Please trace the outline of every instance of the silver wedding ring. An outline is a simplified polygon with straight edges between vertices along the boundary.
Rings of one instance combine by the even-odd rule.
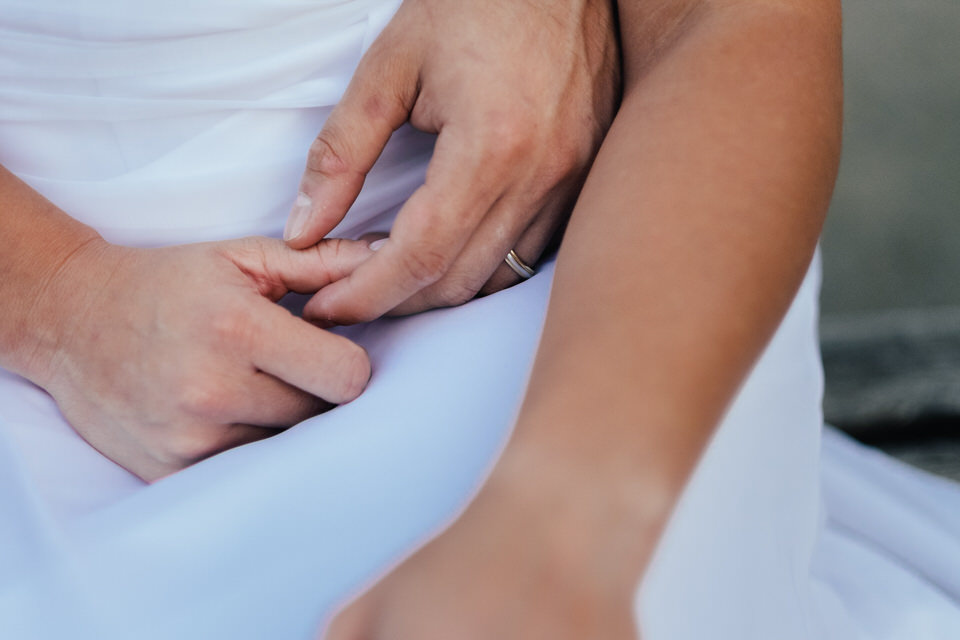
[[[533,268],[523,262],[512,249],[505,258],[505,263],[520,277],[525,280],[530,278],[537,272]]]

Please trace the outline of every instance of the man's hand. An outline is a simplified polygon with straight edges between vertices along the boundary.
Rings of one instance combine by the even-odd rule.
[[[371,256],[366,243],[332,239],[305,251],[293,251],[278,240],[250,239],[145,250],[119,247],[97,240],[76,251],[47,287],[48,298],[57,302],[53,312],[44,316],[51,356],[35,381],[52,394],[70,424],[94,447],[138,476],[152,481],[220,451],[267,436],[359,395],[369,378],[370,366],[364,350],[346,339],[313,326],[274,303],[289,291],[312,293]]]
[[[407,0],[364,57],[350,85],[311,148],[296,204],[287,224],[287,244],[300,249],[317,243],[344,217],[393,131],[408,121],[420,130],[439,134],[425,184],[415,192],[398,215],[389,238],[375,256],[344,279],[325,288],[308,305],[304,313],[317,320],[345,323],[368,321],[390,311],[400,314],[463,303],[480,292],[491,293],[519,280],[503,262],[511,248],[527,263],[533,264],[566,218],[614,113],[619,94],[620,69],[612,6],[608,0],[545,0],[540,2],[433,0]]]

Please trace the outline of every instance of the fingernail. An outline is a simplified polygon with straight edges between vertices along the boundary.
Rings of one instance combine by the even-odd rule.
[[[382,238],[377,240],[370,243],[369,248],[373,251],[377,251],[387,242],[388,238]]]
[[[287,222],[284,233],[284,240],[289,241],[297,238],[302,234],[312,209],[312,199],[303,192],[299,192],[296,199]]]

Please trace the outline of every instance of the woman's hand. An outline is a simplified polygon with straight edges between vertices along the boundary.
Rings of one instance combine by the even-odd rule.
[[[324,640],[637,640],[633,609],[638,576],[632,558],[621,553],[619,532],[630,519],[605,508],[614,493],[585,482],[576,488],[564,481],[544,487],[545,474],[526,471],[509,480],[497,471],[467,511],[449,528],[340,613],[323,636]],[[639,526],[628,533],[634,548],[645,533]],[[595,497],[587,492],[604,491]]]
[[[620,72],[612,6],[610,0],[554,0],[547,2],[432,0],[406,0],[360,63],[351,84],[311,148],[296,204],[288,222],[286,237],[291,247],[302,248],[318,242],[344,217],[392,132],[408,120],[417,129],[440,134],[425,183],[399,213],[389,239],[376,256],[345,279],[323,290],[307,307],[305,314],[316,319],[346,323],[371,320],[387,312],[408,313],[466,302],[480,292],[491,293],[519,280],[503,261],[512,248],[527,263],[534,264],[567,215],[613,115],[619,94]]]
[[[69,422],[93,447],[142,478],[153,481],[220,451],[264,437],[361,394],[371,370],[364,350],[346,339],[314,327],[274,303],[289,291],[312,293],[352,269],[372,253],[365,243],[328,240],[306,251],[294,251],[275,239],[250,238],[242,240],[143,250],[113,246],[97,238],[74,252],[45,290],[44,298],[56,302],[38,322],[46,323],[37,354],[47,354],[33,379],[51,393]]]

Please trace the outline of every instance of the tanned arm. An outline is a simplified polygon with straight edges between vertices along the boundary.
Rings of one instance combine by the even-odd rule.
[[[722,414],[784,315],[811,260],[834,185],[839,155],[842,101],[839,1],[664,1],[619,3],[626,73],[624,101],[582,193],[561,248],[545,332],[516,434],[502,467],[518,469],[536,467],[546,482],[572,492],[592,491],[588,501],[607,509],[596,525],[623,536],[606,551],[625,560],[626,580],[640,574],[656,539]],[[638,526],[653,535],[637,537]]]
[[[602,638],[636,640],[633,597],[661,533],[713,430],[788,308],[813,255],[837,171],[841,121],[840,10],[838,1],[649,0],[619,3],[626,78],[624,100],[581,194],[561,249],[543,338],[515,434],[479,495],[456,522],[338,617],[326,638],[504,640]]]

